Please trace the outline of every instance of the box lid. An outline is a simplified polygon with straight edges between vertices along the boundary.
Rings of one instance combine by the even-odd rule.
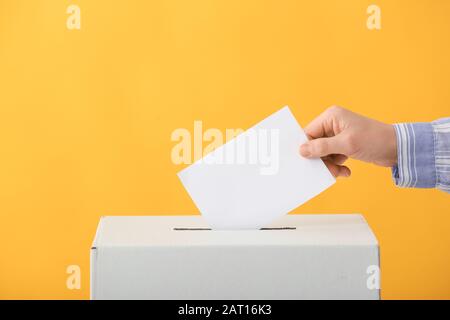
[[[305,245],[327,246],[331,245],[350,246],[378,246],[377,240],[363,216],[359,214],[316,214],[310,215],[303,214],[299,215],[288,215],[279,219],[266,228],[259,230],[224,230],[218,231],[209,229],[204,219],[200,215],[190,216],[106,216],[101,218],[92,248],[102,247],[145,246],[217,246],[250,245],[254,246]]]

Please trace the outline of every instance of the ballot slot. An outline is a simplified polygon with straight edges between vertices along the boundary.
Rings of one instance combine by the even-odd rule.
[[[171,230],[176,231],[214,231],[210,228],[182,227],[175,227]],[[287,230],[285,231],[292,230],[296,230],[296,227],[290,227],[286,226],[288,227],[269,227],[257,229],[256,231],[276,231]],[[249,231],[247,230],[240,230],[243,231]],[[233,230],[236,231],[240,231],[238,230]]]

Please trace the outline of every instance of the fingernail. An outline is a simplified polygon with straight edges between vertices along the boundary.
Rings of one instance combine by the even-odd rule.
[[[310,157],[311,155],[310,146],[307,144],[303,144],[302,146],[301,144],[300,150],[300,154],[304,157]]]

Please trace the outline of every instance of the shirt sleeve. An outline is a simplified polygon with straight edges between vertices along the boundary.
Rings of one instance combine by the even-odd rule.
[[[450,193],[450,118],[445,118],[429,123],[402,123],[394,125],[397,139],[397,165],[392,168],[392,173],[395,184],[401,187],[426,188],[437,188],[445,192]]]

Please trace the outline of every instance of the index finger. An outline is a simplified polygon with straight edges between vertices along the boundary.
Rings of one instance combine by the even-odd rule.
[[[323,112],[317,117],[313,120],[304,128],[305,132],[308,136],[310,138],[314,139],[324,137],[329,137],[335,135],[333,128],[333,118],[332,113],[329,108]]]

